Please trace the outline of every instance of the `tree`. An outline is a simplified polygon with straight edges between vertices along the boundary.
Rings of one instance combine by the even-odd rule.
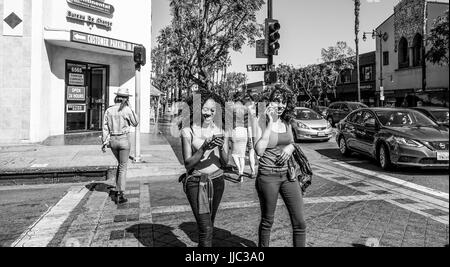
[[[429,38],[428,36],[428,41],[431,46],[430,50],[426,53],[426,59],[434,64],[443,65],[449,65],[449,11],[447,10],[444,15],[437,18],[433,24],[433,28],[431,30]]]
[[[336,46],[329,47],[328,49],[322,49],[322,59],[324,63],[322,63],[322,83],[325,90],[330,89],[332,90],[335,98],[337,98],[336,88],[339,78],[344,71],[352,70],[354,69],[355,53],[352,48],[348,46],[346,42],[341,41],[337,42]]]
[[[355,6],[355,35],[356,55],[356,59],[357,79],[357,83],[358,101],[360,102],[361,100],[360,71],[359,46],[359,41],[360,21],[360,15],[361,1],[359,0],[354,0]]]
[[[246,43],[253,45],[262,34],[263,25],[257,23],[256,14],[263,6],[265,0],[172,0],[170,7],[173,19],[170,27],[173,29],[173,42],[168,43],[169,52],[172,59],[171,65],[176,64],[178,74],[184,79],[183,86],[194,84],[201,88],[212,90],[214,84],[213,77],[229,60],[230,49],[239,52]]]
[[[225,80],[222,80],[221,83],[214,87],[213,90],[217,93],[222,97],[223,97],[225,101],[231,101],[235,93],[240,92],[242,91],[243,87],[247,82],[248,79],[246,74],[242,73],[241,73],[232,72],[227,74]]]
[[[298,70],[294,76],[296,81],[299,85],[298,90],[304,90],[304,91],[311,101],[313,101],[316,103],[320,102],[320,99],[322,95],[320,92],[322,87],[321,85],[323,80],[322,75],[321,65],[310,65],[305,67]],[[319,88],[319,98],[313,95],[312,89]]]

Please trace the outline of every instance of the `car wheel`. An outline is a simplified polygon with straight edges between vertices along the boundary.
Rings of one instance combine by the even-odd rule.
[[[381,144],[379,147],[378,152],[378,161],[380,165],[380,167],[384,170],[390,170],[392,167],[392,163],[391,163],[389,150],[387,148],[385,144]]]
[[[332,117],[330,117],[327,119],[329,123],[330,123],[332,127],[335,127],[335,125]]]
[[[346,141],[344,137],[341,137],[339,141],[339,149],[342,155],[345,156],[349,156],[351,153],[352,152],[348,149]]]

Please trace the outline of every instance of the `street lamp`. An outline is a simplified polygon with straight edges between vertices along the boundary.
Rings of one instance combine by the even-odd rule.
[[[367,41],[367,37],[366,34],[372,34],[372,39],[379,38],[380,42],[380,96],[381,106],[384,106],[384,96],[383,77],[383,49],[382,42],[387,40],[388,39],[388,35],[385,31],[384,33],[380,31],[374,30],[371,32],[364,32],[363,37],[363,41]]]

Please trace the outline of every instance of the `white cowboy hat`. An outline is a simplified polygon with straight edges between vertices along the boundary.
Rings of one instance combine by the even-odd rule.
[[[114,94],[118,95],[116,96],[128,97],[132,97],[132,95],[130,93],[128,88],[119,88],[118,92]]]

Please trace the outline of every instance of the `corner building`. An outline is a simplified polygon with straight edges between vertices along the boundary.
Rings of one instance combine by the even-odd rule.
[[[150,64],[151,32],[151,1],[147,0],[124,1],[120,0],[0,0],[0,13],[2,17],[0,32],[0,110],[2,114],[0,118],[0,144],[15,144],[40,142],[51,136],[100,131],[104,113],[108,107],[114,103],[115,92],[121,87],[130,88],[131,95],[135,93],[135,67],[133,59],[134,45],[144,45],[147,49],[147,65],[141,69],[141,132],[150,132],[150,85],[151,69]],[[135,98],[130,101],[134,109]]]

